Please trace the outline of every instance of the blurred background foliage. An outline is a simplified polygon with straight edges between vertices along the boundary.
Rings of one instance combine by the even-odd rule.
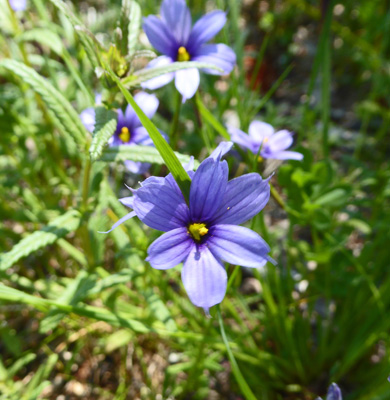
[[[272,200],[251,225],[269,242],[278,266],[268,265],[262,274],[228,265],[229,276],[234,275],[221,308],[228,340],[243,375],[258,400],[311,399],[324,394],[330,382],[338,382],[346,399],[373,400],[390,399],[389,367],[390,255],[390,132],[390,1],[357,1],[249,0],[189,0],[193,20],[218,7],[228,12],[228,22],[217,38],[235,48],[238,66],[230,77],[201,76],[200,97],[217,121],[238,125],[245,131],[255,117],[295,132],[296,149],[305,155],[304,161],[261,166],[259,172],[266,176],[275,169]],[[128,174],[121,163],[93,162],[88,193],[83,193],[83,173],[87,157],[69,134],[42,94],[35,92],[21,69],[0,68],[0,248],[3,254],[0,259],[0,399],[239,399],[244,397],[233,376],[216,317],[209,319],[189,302],[180,280],[180,268],[157,272],[144,262],[147,247],[159,234],[133,219],[107,236],[98,234],[128,212],[116,199],[128,195],[123,183],[134,187],[142,178]],[[124,106],[123,98],[96,75],[83,44],[69,20],[49,1],[29,0],[26,12],[11,14],[5,0],[0,0],[0,61],[11,58],[33,68],[73,106],[76,114],[93,104],[94,93],[111,89],[113,104]],[[115,41],[121,7],[118,1],[68,1],[77,18],[105,45]],[[199,131],[218,141],[213,125],[200,121],[193,101],[187,101],[182,108],[179,123],[178,151],[202,159],[207,155]],[[161,102],[154,124],[169,133],[177,97],[172,84],[156,92]],[[233,156],[228,157],[232,177],[252,168]],[[143,16],[158,12],[159,1],[139,0]],[[148,47],[147,38],[141,32],[138,50]],[[155,164],[151,173],[165,175],[167,169]],[[147,62],[139,59],[139,68]]]

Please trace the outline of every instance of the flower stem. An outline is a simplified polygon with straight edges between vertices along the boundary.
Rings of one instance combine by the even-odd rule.
[[[231,364],[232,371],[243,394],[247,400],[256,400],[256,398],[246,381],[239,368],[232,351],[225,332],[219,304],[215,307],[217,308],[218,319],[220,327],[221,335],[226,348],[227,354]]]
[[[200,131],[202,138],[203,141],[210,155],[212,151],[211,146],[211,144],[209,138],[206,133],[204,124],[203,124],[200,111],[198,106],[198,102],[196,101],[196,97],[200,95],[196,92],[193,103],[197,124],[198,122],[198,128]]]
[[[177,136],[177,131],[180,113],[181,108],[182,104],[182,98],[181,94],[177,91],[176,101],[175,110],[173,117],[171,129],[170,134],[171,145],[174,150],[176,150],[178,137]]]

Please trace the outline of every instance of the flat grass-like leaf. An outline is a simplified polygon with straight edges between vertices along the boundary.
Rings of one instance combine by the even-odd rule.
[[[42,98],[46,104],[56,125],[63,135],[70,137],[79,145],[84,145],[88,134],[80,119],[78,114],[64,96],[56,89],[52,86],[48,80],[38,74],[36,71],[22,63],[15,60],[5,59],[0,62],[0,66],[20,77],[23,81],[31,86],[34,91],[41,95]]]
[[[144,162],[158,164],[164,164],[164,160],[156,148],[149,146],[139,146],[141,145],[128,146],[124,145],[122,146],[109,147],[105,149],[101,158],[102,161],[112,162],[115,161],[123,161],[130,160],[140,162]],[[174,152],[176,156],[180,163],[184,164],[189,162],[190,158],[189,156]],[[195,161],[194,165],[196,169],[200,162]]]
[[[146,68],[139,70],[132,75],[123,80],[123,84],[127,87],[134,87],[144,82],[156,77],[163,75],[167,73],[173,72],[184,69],[195,68],[201,68],[214,69],[218,71],[223,72],[224,71],[212,64],[192,61],[187,62],[175,62],[169,65],[153,68]]]
[[[140,120],[142,124],[148,132],[157,150],[158,150],[166,165],[172,174],[182,192],[185,199],[189,202],[189,197],[191,180],[185,169],[183,167],[176,155],[156,127],[145,114],[135,101],[133,97],[128,90],[127,90],[119,79],[107,65],[106,67],[107,71],[111,77],[118,86],[127,101],[133,108]]]
[[[108,110],[104,107],[99,107],[95,109],[96,121],[95,128],[91,145],[89,150],[91,159],[94,161],[98,159],[101,155],[105,146],[114,133],[117,125],[117,117],[115,112],[111,110]]]
[[[63,237],[70,232],[76,230],[79,225],[81,216],[79,212],[75,210],[71,210],[50,222],[50,224],[42,229],[31,234],[23,239],[12,248],[9,252],[2,255],[0,259],[0,270],[5,271],[17,262],[17,261],[26,256],[45,246],[53,243],[58,239]]]

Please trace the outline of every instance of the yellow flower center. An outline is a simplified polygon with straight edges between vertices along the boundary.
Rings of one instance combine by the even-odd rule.
[[[263,140],[262,144],[264,145],[265,144],[269,141],[269,137],[265,137]]]
[[[128,128],[126,127],[122,127],[121,131],[119,135],[119,139],[123,142],[125,143],[129,142],[130,138],[130,132]]]
[[[200,241],[202,236],[205,236],[208,232],[209,230],[204,223],[193,223],[189,225],[188,230],[188,231],[191,235],[196,241]]]
[[[182,62],[189,61],[190,59],[190,55],[186,49],[186,48],[182,46],[180,47],[179,47],[177,55],[177,61]]]

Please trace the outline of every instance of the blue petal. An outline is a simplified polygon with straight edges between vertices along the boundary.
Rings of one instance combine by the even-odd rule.
[[[234,179],[228,182],[223,200],[218,210],[214,216],[213,223],[216,224],[230,224],[239,225],[249,220],[261,211],[268,202],[270,195],[270,188],[268,180],[263,180],[259,174],[254,173],[250,173]]]
[[[212,219],[215,212],[219,207],[223,199],[226,188],[228,177],[228,166],[226,161],[219,162],[211,158],[208,158],[202,162],[193,177],[190,190],[190,207],[191,217],[193,221],[201,221],[206,222]]]
[[[327,395],[326,400],[342,400],[342,396],[341,391],[337,384],[333,383],[329,387]]]
[[[138,175],[143,174],[148,171],[151,165],[150,163],[146,163],[131,161],[132,160],[127,160],[123,162],[127,170],[132,173]]]
[[[229,47],[224,44],[211,44],[207,45],[204,45],[198,49],[192,58],[192,61],[204,62],[207,63],[212,64],[223,70],[223,72],[219,72],[218,70],[206,68],[202,69],[205,73],[216,75],[220,75],[229,74],[232,70],[236,62],[236,56],[233,50]]]
[[[211,158],[219,161],[221,157],[225,155],[228,151],[229,152],[233,145],[233,143],[231,142],[222,141],[217,147],[210,155],[209,158]]]
[[[134,209],[133,208],[134,197],[126,197],[124,198],[119,199],[120,202],[127,207]]]
[[[134,210],[141,221],[150,227],[162,231],[167,231],[187,225],[189,220],[189,210],[182,195],[167,185],[156,183],[151,183],[143,186],[134,192]]]
[[[199,85],[200,79],[199,73],[198,69],[194,68],[186,69],[180,70],[175,72],[175,85],[177,89],[183,97],[183,103],[188,99],[193,97],[197,90]]]
[[[175,75],[172,71],[171,73],[164,74],[141,83],[141,87],[147,89],[154,90],[166,85],[171,82]],[[160,56],[153,60],[148,64],[146,68],[162,67],[173,63],[172,58],[165,56]]]
[[[164,21],[171,31],[179,46],[186,46],[191,30],[192,21],[190,12],[184,0],[164,0],[161,6],[161,16]]]
[[[81,121],[85,127],[89,132],[93,133],[95,125],[95,121],[96,117],[95,115],[95,111],[93,107],[91,107],[84,110],[80,113],[80,117]]]
[[[162,235],[149,246],[148,251],[148,256],[146,260],[150,263],[153,268],[160,269],[169,269],[181,263],[188,255],[194,244],[187,231],[187,227],[183,227],[174,229]]]
[[[269,140],[266,144],[269,149],[270,149],[270,152],[277,152],[285,150],[291,146],[293,142],[292,135],[292,133],[286,130],[282,130],[275,133],[271,136],[270,135]]]
[[[144,18],[143,27],[144,31],[153,47],[159,52],[172,58],[176,58],[178,46],[178,44],[176,40],[173,36],[170,29],[165,22],[161,19],[153,15]]]
[[[137,215],[136,214],[134,211],[132,211],[117,221],[111,228],[111,229],[105,232],[98,232],[100,233],[104,233],[106,234],[110,232],[123,223]]]
[[[286,160],[290,159],[292,160],[296,160],[301,161],[304,157],[302,153],[291,151],[281,151],[279,152],[274,152],[276,153],[268,152],[261,152],[262,157],[280,160]]]
[[[227,275],[224,267],[212,254],[207,247],[197,248],[195,245],[184,263],[182,271],[182,278],[183,284],[192,303],[197,306],[207,309],[212,306],[221,302],[225,295],[227,284]]]
[[[210,250],[214,256],[222,260],[235,265],[239,265],[248,267],[261,268],[267,263],[265,262],[273,260],[268,255],[270,249],[266,242],[256,233],[248,228],[232,225],[215,225],[210,231],[210,235],[207,242]]]
[[[21,11],[22,11],[26,9],[27,5],[27,0],[9,0],[9,3],[14,12]]]
[[[256,120],[251,122],[248,133],[251,138],[258,145],[262,144],[265,138],[270,138],[274,133],[274,128],[269,124],[262,121],[261,121]]]
[[[255,142],[252,137],[245,133],[239,129],[228,126],[228,132],[230,135],[232,141],[237,144],[243,149],[247,149],[256,154],[257,154],[258,150],[260,146],[260,143]]]
[[[196,22],[191,32],[188,42],[188,49],[191,54],[195,52],[201,45],[207,42],[211,39],[222,29],[226,22],[226,13],[220,10],[215,10],[205,15]]]

